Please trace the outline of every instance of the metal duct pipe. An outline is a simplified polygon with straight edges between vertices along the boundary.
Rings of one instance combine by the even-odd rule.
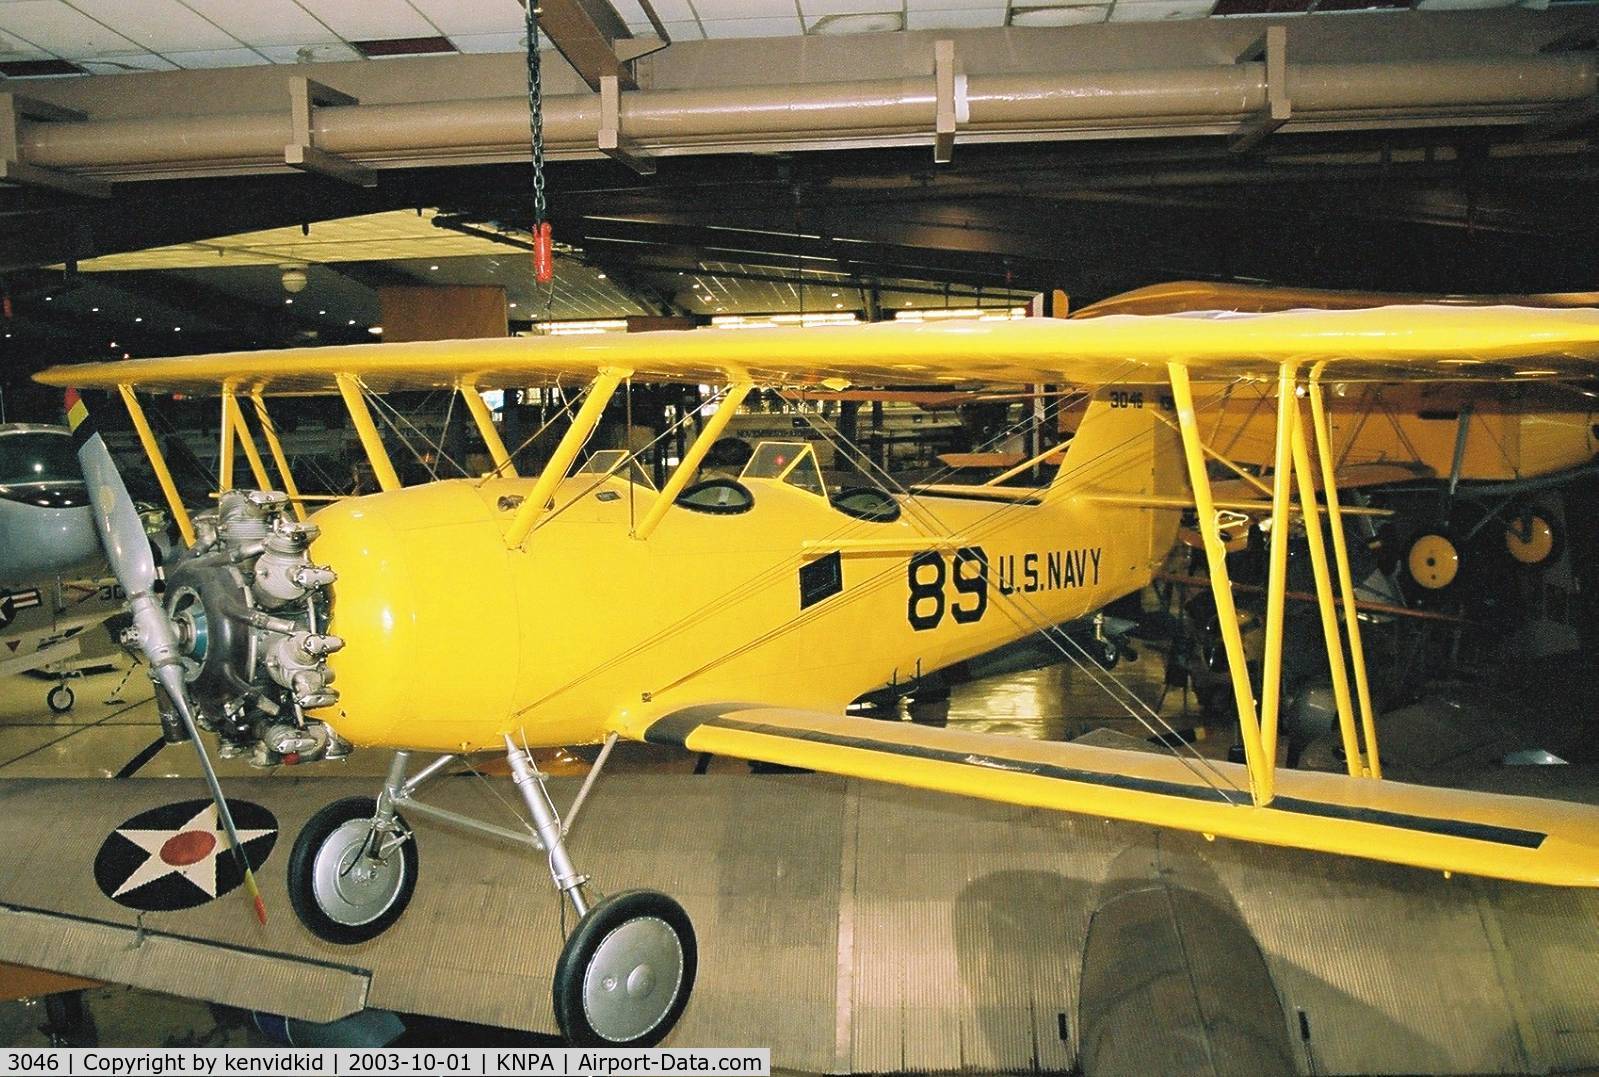
[[[641,90],[621,97],[621,128],[632,142],[657,151],[783,139],[896,139],[932,132],[936,108],[934,79],[921,78],[689,90]],[[1013,130],[1089,131],[1107,125],[1205,127],[1239,121],[1265,107],[1265,65],[1252,63],[1137,72],[1104,72],[1054,76],[970,75],[962,133]],[[1596,63],[1588,53],[1420,63],[1298,64],[1286,72],[1295,119],[1336,119],[1342,114],[1370,121],[1373,113],[1500,108],[1515,113],[1590,97],[1596,93]],[[43,167],[113,173],[160,165],[232,168],[279,167],[292,130],[285,112],[26,125],[22,137],[25,161]],[[315,144],[327,152],[369,163],[435,156],[525,153],[527,131],[525,99],[509,97],[425,103],[327,107],[314,113]],[[545,137],[553,153],[594,151],[601,117],[598,97],[584,94],[546,98]]]

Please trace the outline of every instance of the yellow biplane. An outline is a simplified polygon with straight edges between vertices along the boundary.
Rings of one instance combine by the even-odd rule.
[[[70,410],[90,491],[175,736],[193,737],[197,721],[233,741],[266,736],[332,756],[352,746],[396,751],[378,796],[333,803],[305,826],[289,858],[289,892],[306,928],[336,943],[373,939],[401,915],[417,882],[416,837],[401,810],[533,846],[580,917],[554,972],[555,1009],[562,1031],[575,1042],[656,1043],[686,1006],[697,966],[693,926],[666,895],[637,890],[590,903],[565,839],[617,739],[643,741],[976,797],[1432,869],[1561,886],[1599,886],[1599,808],[1383,781],[1330,444],[1328,396],[1368,382],[1526,382],[1583,377],[1599,368],[1599,311],[1416,306],[1364,310],[907,324],[733,333],[664,333],[354,346],[56,367],[39,376],[47,384],[120,391],[163,485],[172,488],[135,391],[221,394],[224,490],[216,512],[192,519],[172,500],[190,551],[166,564],[164,588],[129,530],[122,481],[79,401]],[[919,670],[936,670],[1089,613],[1148,584],[1170,548],[1183,510],[1194,510],[1204,538],[1247,763],[1219,763],[1179,747],[1164,755],[1069,743],[1041,743],[844,716],[850,700]],[[751,389],[1040,384],[1082,386],[1088,407],[1050,482],[1036,488],[946,484],[829,489],[806,444],[761,446],[740,477],[695,480],[705,454]],[[1229,509],[1304,520],[1349,773],[1307,773],[1277,768],[1288,527],[1271,529],[1263,684],[1257,699],[1247,676],[1217,514]],[[491,475],[401,488],[367,404],[369,394],[424,387],[460,390],[496,465]],[[659,491],[635,476],[626,451],[577,462],[608,404],[631,379],[717,385],[717,408]],[[266,398],[331,392],[341,395],[383,490],[305,513],[272,428]],[[1269,499],[1219,503],[1212,490],[1195,386],[1266,386],[1276,415]],[[587,387],[538,475],[519,476],[478,391],[581,379]],[[422,800],[422,787],[461,754],[503,752],[537,834],[458,815]],[[530,748],[605,744],[575,801],[558,815]],[[259,488],[274,486],[239,405],[251,398],[285,492],[230,490],[236,437]],[[440,753],[413,772],[413,753]],[[206,764],[224,823],[228,810]]]

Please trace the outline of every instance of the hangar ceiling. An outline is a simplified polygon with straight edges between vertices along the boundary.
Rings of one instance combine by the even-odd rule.
[[[429,52],[494,53],[519,51],[525,44],[522,9],[515,0],[165,0],[0,0],[0,75],[95,74],[341,61]],[[1549,0],[1328,0],[652,0],[653,11],[673,41],[1004,27],[1036,28],[1226,16],[1408,8],[1439,10],[1509,7],[1546,8]],[[644,36],[656,32],[640,0],[615,0],[614,10],[630,32]]]
[[[595,91],[594,51],[545,54],[550,213],[561,253],[555,296],[533,294],[523,245],[530,208],[524,64],[516,3],[301,1],[242,5],[200,0],[0,0],[0,40],[33,64],[69,62],[95,74],[47,77],[0,54],[0,171],[23,184],[0,188],[0,286],[10,298],[0,369],[6,375],[75,354],[150,353],[369,338],[380,283],[504,281],[517,312],[592,319],[636,312],[714,314],[1004,305],[1042,287],[1064,287],[1077,303],[1159,280],[1193,278],[1444,292],[1591,290],[1599,217],[1593,140],[1599,5],[1559,4],[1546,11],[1331,10],[1330,0],[1118,0],[1118,4],[1022,4],[988,0],[664,0],[655,6],[674,44],[613,68],[627,81],[610,109]],[[624,57],[654,47],[653,26],[632,0],[618,0],[602,37]],[[302,129],[306,145],[356,170],[289,168],[284,151]],[[283,264],[309,264],[306,298],[281,290]],[[545,0],[545,12],[598,9],[593,0]],[[404,219],[405,244],[373,234]],[[394,49],[446,51],[372,60]],[[306,113],[295,126],[297,79]]]

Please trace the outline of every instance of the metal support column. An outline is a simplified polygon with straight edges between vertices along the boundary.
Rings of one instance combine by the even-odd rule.
[[[1261,739],[1267,758],[1275,764],[1280,703],[1287,560],[1292,494],[1292,457],[1291,446],[1297,367],[1285,362],[1279,367],[1277,421],[1274,457],[1272,510],[1272,527],[1268,549],[1268,571],[1262,668]]]
[[[235,439],[233,430],[234,412],[227,405],[229,391],[225,388],[220,403],[218,474],[218,494],[234,488]]]
[[[538,837],[548,854],[550,871],[557,889],[569,898],[579,916],[587,915],[588,907],[581,892],[581,886],[587,880],[577,872],[565,846],[561,825],[547,792],[543,776],[534,768],[529,758],[513,741],[507,733],[504,739],[513,780],[533,818]]]
[[[494,473],[498,476],[515,478],[518,474],[501,436],[493,421],[492,413],[474,385],[462,385],[459,391],[494,464]]]
[[[245,453],[253,477],[259,489],[268,490],[273,488],[271,480],[266,471],[263,460],[246,421],[233,390],[225,388],[222,394],[222,402],[224,409],[230,414],[230,425]]]

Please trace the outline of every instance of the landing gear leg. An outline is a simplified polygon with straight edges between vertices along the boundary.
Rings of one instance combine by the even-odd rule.
[[[563,1037],[582,1046],[653,1046],[668,1034],[688,1002],[697,969],[697,946],[691,922],[682,907],[668,895],[646,890],[628,891],[608,896],[590,906],[581,890],[587,878],[579,874],[565,845],[565,832],[547,792],[544,776],[509,736],[505,737],[507,756],[514,781],[533,820],[555,887],[582,918],[565,944],[557,964],[553,984],[554,1008]]]

